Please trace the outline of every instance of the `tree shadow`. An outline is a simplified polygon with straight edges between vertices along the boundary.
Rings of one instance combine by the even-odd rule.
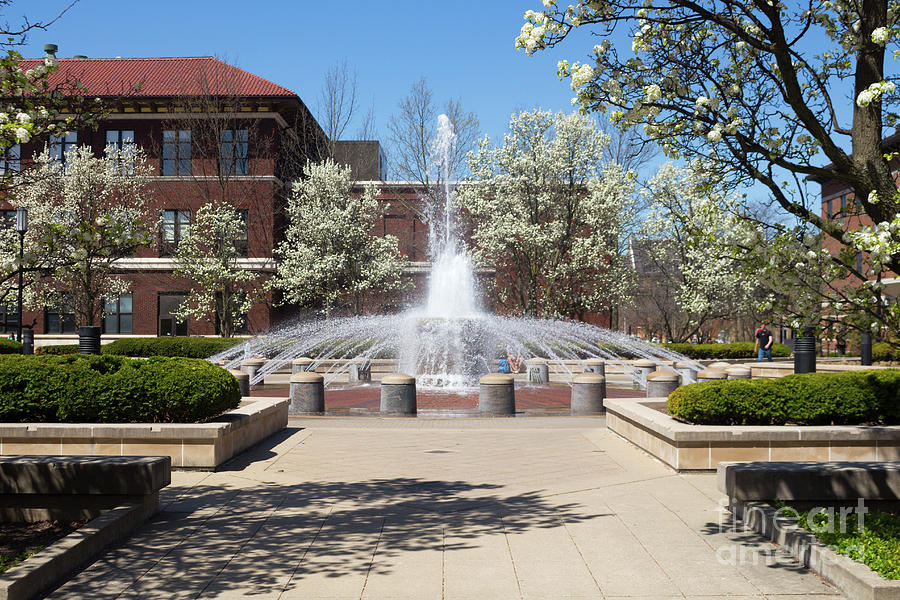
[[[393,478],[351,482],[311,482],[291,485],[257,484],[240,489],[199,484],[140,528],[129,541],[108,550],[93,564],[49,597],[58,599],[76,595],[98,599],[118,597],[211,597],[242,592],[248,597],[276,597],[285,587],[299,585],[306,579],[357,577],[361,582],[373,574],[392,574],[407,553],[459,551],[483,546],[486,536],[518,535],[530,530],[547,529],[609,515],[588,513],[584,507],[575,503],[549,503],[536,492],[503,495],[498,484],[409,478]]]

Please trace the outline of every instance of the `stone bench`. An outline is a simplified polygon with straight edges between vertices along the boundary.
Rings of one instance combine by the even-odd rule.
[[[860,498],[870,501],[896,501],[900,496],[900,462],[747,462],[719,463],[717,471],[717,488],[729,497],[731,504],[749,502],[778,500],[803,503],[816,502],[830,502],[839,504],[848,501],[854,503]]]
[[[19,455],[0,457],[0,519],[11,521],[72,520],[96,517],[103,510],[125,505],[144,505],[151,513],[157,511],[159,490],[171,482],[171,459],[167,456],[69,456]]]

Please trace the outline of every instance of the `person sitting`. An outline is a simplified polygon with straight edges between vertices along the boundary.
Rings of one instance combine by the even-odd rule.
[[[524,368],[524,360],[522,357],[520,352],[517,352],[516,356],[514,357],[511,352],[511,348],[507,348],[507,361],[509,366],[512,373],[519,373],[523,372]]]

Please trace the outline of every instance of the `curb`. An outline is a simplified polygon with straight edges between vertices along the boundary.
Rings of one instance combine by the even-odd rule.
[[[158,511],[158,495],[154,494],[151,499],[143,503],[120,506],[107,511],[0,576],[0,600],[29,600],[40,596],[63,582],[73,573],[93,560],[104,548],[129,536],[132,531]]]
[[[823,544],[811,533],[800,527],[794,520],[779,516],[772,506],[763,502],[739,502],[729,508],[733,514],[740,519],[749,527],[787,550],[803,565],[833,585],[848,598],[855,600],[900,600],[900,580],[886,580],[863,564],[837,553],[828,546]]]

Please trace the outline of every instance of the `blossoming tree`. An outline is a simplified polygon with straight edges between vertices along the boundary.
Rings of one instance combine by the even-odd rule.
[[[471,221],[476,263],[497,267],[496,291],[499,301],[516,312],[533,315],[580,317],[587,312],[606,310],[628,298],[631,279],[622,263],[619,247],[621,226],[628,216],[633,185],[631,175],[614,163],[604,164],[603,154],[610,137],[597,130],[590,120],[581,115],[536,110],[513,116],[502,146],[493,147],[486,136],[468,160],[473,179],[457,191],[458,201]]]
[[[762,184],[781,208],[806,228],[800,239],[822,233],[850,249],[828,258],[839,272],[836,277],[862,293],[850,292],[843,310],[857,313],[865,327],[885,325],[895,333],[900,332],[900,307],[895,303],[885,309],[879,281],[889,272],[900,273],[900,202],[891,166],[881,147],[886,127],[897,123],[897,72],[887,52],[898,58],[900,5],[890,0],[827,0],[821,3],[788,4],[777,0],[676,0],[636,2],[629,0],[600,0],[559,7],[555,0],[544,0],[544,10],[529,10],[515,45],[530,54],[562,43],[574,29],[589,28],[600,36],[586,63],[560,61],[557,74],[569,80],[583,111],[607,111],[612,121],[623,127],[637,125],[672,158],[706,158],[735,185]],[[848,227],[844,221],[823,218],[806,189],[808,177],[846,182],[854,191],[859,209],[875,224],[870,227]],[[625,32],[633,39],[631,48],[617,48],[611,40]],[[863,273],[853,262],[858,252],[864,252],[869,260]],[[772,223],[784,235],[797,237],[795,230]],[[796,248],[806,254],[819,249]]]
[[[207,319],[212,314],[221,337],[231,337],[245,323],[251,306],[262,297],[264,291],[260,273],[249,270],[241,259],[245,254],[242,246],[248,242],[247,223],[240,213],[225,202],[204,205],[197,211],[188,236],[179,243],[175,253],[176,265],[175,274],[192,282],[184,303],[178,309],[178,317],[185,318],[192,316],[199,319]]]
[[[54,159],[47,150],[35,157],[35,163],[27,174],[20,175],[13,204],[28,209],[29,221],[24,261],[33,281],[29,291],[29,304],[36,307],[59,305],[65,297],[72,304],[78,325],[99,325],[104,299],[112,299],[129,290],[129,282],[116,275],[116,260],[131,256],[138,247],[151,242],[156,223],[147,208],[149,167],[141,151],[120,152],[110,146],[103,157],[95,157],[90,147],[83,146],[67,153],[64,164]],[[13,233],[5,237],[0,262],[10,271],[17,258],[17,244]]]
[[[327,313],[342,307],[358,314],[363,310],[367,297],[399,291],[405,287],[402,274],[405,263],[399,252],[397,237],[392,236],[374,237],[371,232],[379,214],[378,189],[368,185],[360,196],[352,194],[351,168],[328,160],[318,163],[309,162],[304,170],[305,179],[295,183],[287,208],[288,223],[284,239],[276,248],[276,256],[281,260],[271,286],[283,292],[283,302],[310,309],[321,309]]]

